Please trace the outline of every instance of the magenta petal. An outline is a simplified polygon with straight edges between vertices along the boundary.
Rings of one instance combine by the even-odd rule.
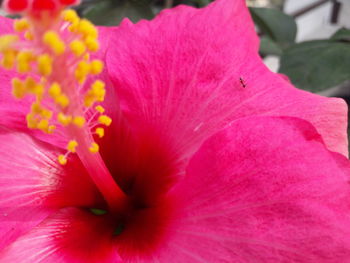
[[[11,132],[0,127],[0,184],[1,188],[0,195],[0,250],[44,219],[50,213],[60,207],[65,206],[90,206],[98,204],[100,198],[98,192],[85,171],[79,160],[73,158],[68,165],[64,168],[57,163],[58,150],[43,143],[39,143],[31,138],[27,135],[19,133]]]
[[[329,149],[347,155],[346,118],[346,104],[338,99],[328,99],[296,89],[287,81],[277,74],[270,72],[264,65],[258,54],[259,41],[254,29],[253,23],[243,0],[217,0],[206,8],[200,10],[182,6],[162,13],[152,21],[143,21],[135,25],[126,20],[115,30],[107,56],[107,68],[119,97],[122,109],[131,126],[140,130],[150,126],[162,136],[168,136],[174,147],[180,154],[188,155],[195,151],[202,141],[233,120],[250,115],[282,115],[299,117],[310,121],[322,135]],[[241,84],[241,78],[246,87]]]
[[[75,208],[67,208],[60,211],[47,219],[27,234],[20,238],[0,254],[0,261],[3,263],[11,263],[15,262],[26,263],[37,263],[41,262],[54,263],[117,263],[122,262],[117,254],[111,250],[111,230],[105,227],[105,218],[101,216],[96,216],[91,213]]]
[[[176,257],[177,262],[282,262],[308,262],[329,263],[350,262],[350,248],[349,177],[350,173],[348,161],[342,155],[327,151],[316,131],[307,121],[293,118],[254,117],[238,121],[206,141],[190,162],[185,180],[175,187],[170,195],[178,206],[177,221],[174,225],[172,235],[169,235],[168,247],[169,251],[163,255],[161,262],[176,262],[170,258]]]

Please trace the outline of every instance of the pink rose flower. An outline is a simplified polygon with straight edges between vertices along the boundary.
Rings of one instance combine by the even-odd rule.
[[[1,39],[0,50],[3,54],[2,65],[15,69],[10,60],[12,50],[33,48],[33,60],[23,62],[18,58],[29,53],[16,53],[17,70],[1,71],[0,108],[0,262],[8,263],[57,262],[139,262],[183,263],[202,262],[298,262],[337,263],[350,261],[349,163],[347,159],[346,106],[342,100],[325,98],[296,89],[284,78],[267,70],[258,55],[258,38],[244,1],[218,0],[206,8],[198,9],[182,6],[163,12],[152,21],[142,21],[134,25],[126,19],[119,28],[99,28],[100,48],[91,60],[85,53],[96,51],[87,39],[95,32],[92,27],[60,28],[54,42],[44,30],[35,31],[34,40],[30,37],[14,41],[11,37]],[[39,29],[56,28],[40,9],[33,8],[34,0],[19,7]],[[21,91],[36,96],[16,101],[12,98],[10,83],[12,78],[23,78],[23,74],[37,80],[31,91],[22,80],[14,81],[14,96],[23,97]],[[2,33],[13,33],[11,20],[2,18]],[[70,37],[85,33],[82,48],[73,45]],[[42,67],[37,53],[43,50],[49,55],[47,67]],[[83,60],[89,65],[89,74],[79,74],[75,71]],[[105,85],[105,89],[98,85],[101,96],[91,93],[97,78]],[[106,67],[100,76],[87,76],[98,72],[103,68],[91,69],[102,61],[96,59],[102,60]],[[70,13],[60,26],[80,21]],[[61,15],[60,7],[44,9],[57,18]],[[52,1],[59,6],[72,4],[76,1]],[[17,29],[28,25],[24,22],[14,24]],[[44,36],[44,43],[35,40],[37,35]],[[60,84],[60,92],[53,88],[53,83]],[[11,11],[12,0],[5,2]],[[35,65],[37,72],[25,67]],[[58,117],[54,125],[52,115]],[[68,98],[65,105],[62,95]]]

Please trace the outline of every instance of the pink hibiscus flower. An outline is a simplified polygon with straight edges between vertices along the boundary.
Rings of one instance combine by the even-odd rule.
[[[27,31],[25,38],[19,40],[9,36],[2,39],[3,66],[11,68],[17,63],[17,71],[28,75],[26,80],[15,71],[1,72],[0,109],[0,155],[0,262],[162,262],[350,262],[349,163],[346,157],[346,106],[341,100],[324,98],[295,89],[280,76],[269,71],[258,56],[258,40],[244,1],[218,0],[204,9],[180,7],[161,13],[153,22],[143,21],[135,25],[126,20],[118,28],[99,28],[101,48],[92,61],[85,53],[97,51],[96,30],[71,12],[64,13],[64,21],[51,19],[60,15],[60,4],[67,5],[75,1],[51,1],[55,6],[41,6],[45,1],[23,1],[24,5],[12,6],[10,0],[5,3],[10,10],[27,13],[37,31]],[[14,93],[18,98],[29,92],[36,97],[35,103],[29,98],[18,101],[11,99],[9,80],[13,79]],[[12,21],[4,18],[2,33],[12,33]],[[86,76],[102,71],[102,62],[95,58],[102,59],[107,66],[97,80],[94,76],[85,82]],[[22,20],[14,25],[17,31],[29,30],[27,22]],[[14,55],[12,46],[26,50]],[[39,71],[35,74],[30,73],[33,62]],[[38,35],[43,36],[43,43],[35,40]],[[79,33],[80,40],[69,38]],[[36,49],[28,54],[28,46]],[[58,121],[54,123],[51,115],[55,115]],[[26,118],[31,103],[33,108]]]

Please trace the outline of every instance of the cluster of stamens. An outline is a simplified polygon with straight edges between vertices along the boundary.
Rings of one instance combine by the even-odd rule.
[[[15,70],[19,73],[19,77],[12,80],[13,94],[17,99],[22,99],[27,96],[31,96],[32,102],[31,109],[26,118],[28,127],[32,129],[38,129],[45,133],[51,134],[55,132],[59,126],[64,128],[69,138],[67,144],[66,153],[58,156],[58,162],[64,166],[67,162],[67,156],[71,153],[75,153],[80,146],[76,131],[80,129],[96,135],[101,139],[104,135],[105,131],[103,127],[111,124],[111,118],[105,114],[105,110],[99,103],[103,102],[105,97],[105,83],[101,80],[96,80],[87,88],[86,81],[89,76],[101,74],[104,65],[102,61],[90,58],[90,54],[99,50],[98,32],[94,25],[85,19],[80,19],[74,10],[63,10],[65,6],[79,2],[66,0],[55,1],[51,0],[56,5],[38,13],[29,8],[35,5],[35,0],[21,2],[26,3],[20,13],[25,17],[14,22],[15,34],[1,36],[0,41],[1,65],[6,69]],[[93,139],[87,149],[92,153],[99,152],[99,146]],[[13,1],[7,1],[7,10]]]

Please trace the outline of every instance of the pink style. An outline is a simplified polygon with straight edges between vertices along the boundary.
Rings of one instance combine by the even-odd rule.
[[[268,71],[258,54],[259,40],[244,0],[216,0],[206,8],[198,9],[183,6],[161,12],[153,21],[144,21],[134,24],[125,19],[119,27],[98,27],[99,49],[90,48],[88,38],[84,38],[84,53],[71,43],[74,30],[61,32],[63,22],[57,30],[59,39],[71,49],[56,49],[55,43],[45,42],[46,52],[53,61],[62,61],[68,73],[64,76],[57,70],[27,73],[44,89],[30,91],[34,97],[24,97],[16,88],[12,91],[19,100],[15,100],[11,92],[11,78],[23,81],[24,75],[15,66],[9,71],[0,71],[0,231],[0,263],[43,263],[194,263],[198,262],[253,263],[335,263],[350,262],[350,190],[349,186],[350,164],[347,158],[347,106],[342,100],[326,98],[296,89],[284,77]],[[13,20],[1,18],[1,34],[13,34]],[[78,75],[76,70],[83,60],[89,65],[89,74]],[[19,38],[14,48],[31,47],[26,40]],[[29,110],[43,115],[42,119],[28,117]],[[25,1],[28,5],[21,12],[27,15],[34,1]],[[55,82],[60,88],[60,93],[53,93],[52,86]],[[52,1],[69,6],[77,1]],[[46,12],[61,12],[61,9],[44,8]],[[97,80],[99,93],[92,93]],[[34,22],[46,16],[31,16]],[[39,75],[45,77],[45,83],[39,83]],[[50,118],[44,117],[46,110],[51,112]],[[63,64],[48,63],[54,68]],[[62,104],[64,94],[67,98],[66,104]],[[33,44],[35,57],[38,46]],[[46,39],[44,30],[39,35]]]

